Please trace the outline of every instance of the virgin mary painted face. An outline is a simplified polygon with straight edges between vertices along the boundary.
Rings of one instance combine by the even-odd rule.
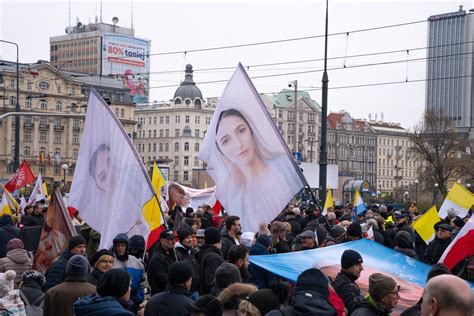
[[[256,154],[255,149],[255,143],[252,132],[245,120],[238,116],[234,115],[230,115],[220,119],[219,128],[216,136],[216,140],[219,148],[223,155],[227,157],[232,162],[240,166],[250,165],[255,159]]]

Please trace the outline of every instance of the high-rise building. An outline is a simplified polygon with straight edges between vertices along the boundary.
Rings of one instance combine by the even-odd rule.
[[[440,115],[451,118],[455,127],[473,129],[474,125],[474,65],[473,61],[474,41],[474,8],[467,13],[461,6],[457,12],[447,13],[429,17],[427,63],[426,104],[426,109],[434,111]]]
[[[95,75],[114,77],[121,81],[124,88],[128,90],[135,104],[148,102],[149,78],[150,66],[149,57],[151,41],[135,37],[134,29],[127,28],[116,25],[118,19],[114,18],[113,25],[100,22],[84,25],[79,22],[74,26],[66,28],[66,35],[50,37],[50,58],[51,64],[59,69]]]

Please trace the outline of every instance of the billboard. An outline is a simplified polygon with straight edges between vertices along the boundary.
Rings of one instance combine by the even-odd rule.
[[[150,41],[129,36],[110,33],[104,33],[102,39],[102,75],[113,75],[122,79],[122,83],[124,88],[129,90],[130,96],[134,104],[144,103],[148,102],[149,90],[149,81],[150,63],[149,59],[150,47]]]

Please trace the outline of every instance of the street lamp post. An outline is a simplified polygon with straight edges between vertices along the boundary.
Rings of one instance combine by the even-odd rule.
[[[0,40],[0,42],[11,44],[16,46],[16,97],[15,112],[20,112],[19,99],[19,83],[20,85],[19,78],[19,47],[17,43],[9,41],[4,40]],[[20,151],[19,149],[20,127],[20,119],[18,115],[16,115],[15,118],[15,139],[14,162],[14,170],[17,170],[19,167],[19,155]]]
[[[327,120],[328,98],[328,83],[329,81],[327,71],[327,61],[328,39],[328,0],[326,0],[326,9],[325,32],[325,42],[324,65],[324,70],[322,78],[322,93],[321,116],[321,134],[320,153],[319,166],[320,164],[319,184],[320,188],[319,193],[319,198],[321,201],[322,205],[324,205],[326,197],[327,173]]]
[[[64,173],[63,178],[63,189],[65,193],[66,187],[66,173],[69,167],[68,164],[64,164],[60,167],[62,168]]]
[[[434,186],[433,202],[433,204],[436,204],[437,198],[437,192],[439,184],[437,183],[435,183]]]
[[[298,135],[298,118],[297,99],[297,80],[295,80],[288,83],[289,88],[290,87],[294,87],[294,109],[295,117],[294,115],[295,121],[295,125],[294,123],[295,130],[293,144],[293,152],[298,152],[298,146],[297,148],[298,143],[298,139],[297,141]]]
[[[417,202],[418,188],[419,181],[417,178],[415,181],[415,202]]]

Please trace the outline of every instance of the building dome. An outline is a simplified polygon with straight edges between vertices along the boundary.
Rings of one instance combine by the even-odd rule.
[[[181,100],[188,99],[194,100],[197,98],[202,99],[202,94],[199,88],[198,88],[193,80],[193,72],[191,63],[186,65],[185,74],[185,79],[181,84],[179,88],[176,91],[174,95],[174,99],[180,98]]]

